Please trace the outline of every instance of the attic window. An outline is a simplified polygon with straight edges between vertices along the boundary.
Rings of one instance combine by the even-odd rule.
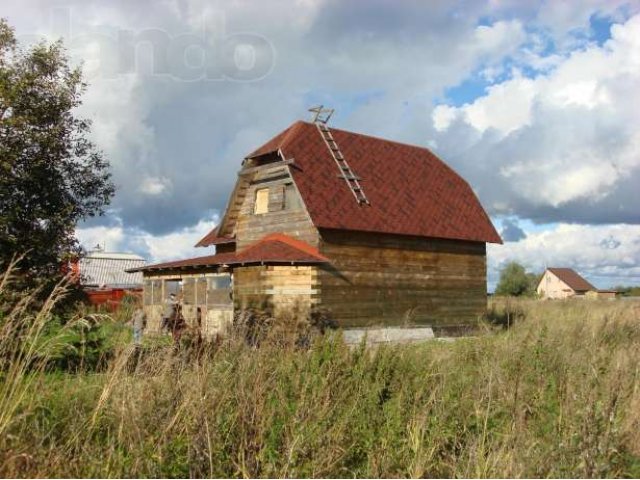
[[[256,190],[256,194],[254,208],[254,214],[259,214],[268,213],[269,199],[269,188],[264,188]]]
[[[251,165],[247,166],[260,166],[280,161],[282,159],[277,151],[269,152],[269,153],[258,156],[251,159]]]

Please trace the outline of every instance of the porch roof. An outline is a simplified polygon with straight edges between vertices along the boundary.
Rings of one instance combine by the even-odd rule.
[[[238,253],[223,253],[149,265],[129,270],[127,272],[138,272],[166,270],[181,270],[193,268],[202,268],[222,266],[237,266],[257,264],[304,264],[302,265],[329,263],[328,259],[319,253],[316,248],[304,242],[281,233],[269,234]]]

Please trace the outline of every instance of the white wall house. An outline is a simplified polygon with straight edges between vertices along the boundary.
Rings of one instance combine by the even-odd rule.
[[[538,294],[542,298],[560,299],[572,297],[584,297],[588,291],[598,291],[595,287],[572,269],[568,268],[547,268],[536,289]]]

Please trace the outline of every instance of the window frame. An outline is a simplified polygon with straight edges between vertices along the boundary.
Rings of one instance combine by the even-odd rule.
[[[254,202],[253,215],[261,215],[269,212],[270,195],[270,191],[269,187],[264,187],[262,188],[257,188],[255,191]],[[264,202],[260,202],[259,199],[264,200]],[[263,207],[258,211],[259,206]],[[265,198],[261,198],[264,194]]]

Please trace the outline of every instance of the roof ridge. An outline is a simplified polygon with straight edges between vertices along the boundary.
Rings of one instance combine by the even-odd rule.
[[[339,128],[328,126],[331,130],[364,137],[388,143],[396,144],[401,146],[414,148],[427,151],[433,154],[433,152],[426,146],[410,143],[402,142],[395,140],[388,139],[380,136]],[[308,125],[314,126],[314,123],[302,120],[295,123],[302,123]]]
[[[268,153],[280,150],[288,142],[295,131],[298,130],[301,125],[305,123],[301,119],[293,123],[259,146],[244,157],[246,159],[252,159]]]
[[[286,129],[286,132],[280,142],[280,146],[278,147],[278,151],[279,150],[285,146],[296,131],[300,129],[300,127],[304,122],[300,120],[295,122]]]

